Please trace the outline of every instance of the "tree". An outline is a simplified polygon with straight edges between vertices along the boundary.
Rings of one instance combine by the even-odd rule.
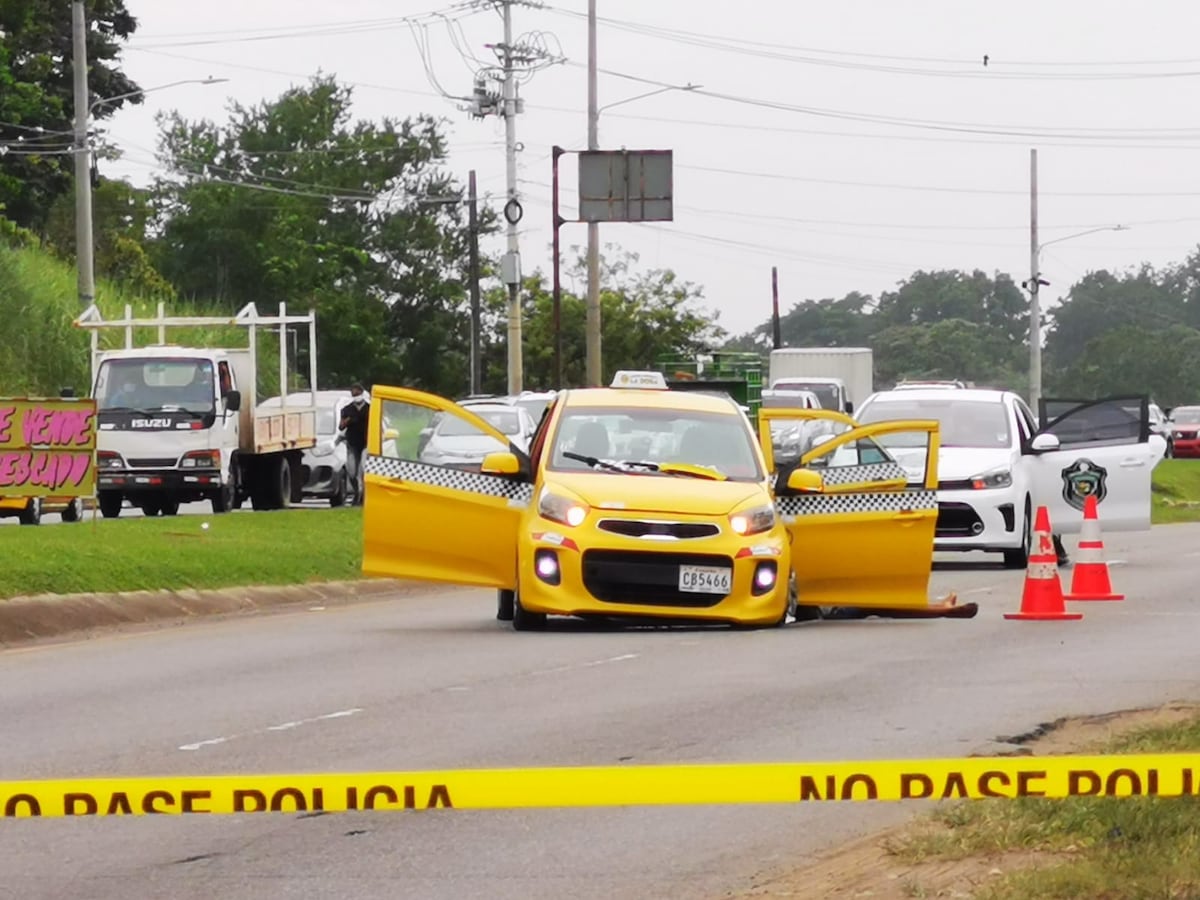
[[[956,270],[932,271],[918,271],[899,285],[896,291],[881,293],[876,314],[881,327],[901,325],[930,325],[955,319],[977,324],[996,331],[1012,341],[1027,341],[1028,329],[1024,314],[1028,304],[1009,275],[998,273],[992,278],[978,269],[969,274]]]
[[[63,0],[5,0],[0,3],[0,34],[4,35],[0,53],[0,147],[9,151],[0,156],[0,204],[9,218],[40,233],[45,225],[47,212],[56,198],[71,191],[73,184],[72,125],[75,114],[73,92],[72,4]],[[89,91],[93,98],[107,98],[125,94],[135,95],[98,106],[91,115],[100,119],[112,115],[126,103],[140,103],[139,87],[117,67],[121,42],[133,34],[138,24],[126,9],[124,0],[86,0],[88,26],[87,45]]]
[[[691,357],[720,345],[726,334],[716,325],[717,313],[700,306],[704,294],[696,285],[682,280],[670,269],[637,270],[637,255],[608,247],[610,254],[601,259],[602,380],[606,385],[618,369],[648,369],[664,356]],[[553,296],[542,273],[538,272],[525,280],[522,293],[522,332],[524,383],[531,389],[557,388],[554,364]],[[586,384],[586,302],[574,292],[563,289],[560,310],[564,387]],[[497,392],[506,391],[507,319],[503,314],[507,292],[500,288],[489,292],[487,307],[490,336],[484,349],[486,390]],[[579,258],[566,270],[564,281],[586,283],[586,264]]]
[[[138,295],[174,299],[174,289],[155,268],[145,248],[148,238],[148,225],[154,213],[150,191],[136,187],[127,181],[101,178],[93,192],[94,266],[98,275],[121,283],[123,287]],[[57,199],[48,214],[45,230],[47,245],[61,256],[73,258],[75,253],[75,216],[74,201],[72,195],[63,195]]]
[[[351,121],[351,90],[319,75],[273,100],[249,108],[233,103],[228,123],[188,122],[176,113],[161,117],[160,159],[171,174],[156,183],[158,239],[153,243],[153,260],[182,296],[221,303],[233,310],[251,301],[271,309],[283,300],[294,308],[316,308],[319,319],[319,372],[322,385],[343,385],[351,380],[401,382],[435,390],[452,390],[458,386],[465,300],[464,273],[468,240],[462,190],[440,167],[446,156],[446,144],[438,123],[428,116],[379,122]],[[483,215],[484,229],[493,227],[494,215]]]
[[[1185,320],[1184,298],[1180,291],[1184,278],[1179,269],[1158,271],[1149,266],[1143,266],[1135,272],[1118,274],[1102,271],[1090,273],[1071,287],[1067,297],[1052,313],[1046,339],[1045,352],[1051,367],[1060,371],[1075,370],[1075,364],[1093,341],[1111,331],[1133,325],[1148,331],[1163,331]]]
[[[1200,370],[1195,363],[1200,357],[1200,331],[1181,325],[1174,325],[1164,330],[1127,325],[1109,330],[1090,340],[1059,380],[1063,394],[1083,398],[1127,394],[1147,394],[1161,405],[1168,407],[1195,402],[1200,395]]]

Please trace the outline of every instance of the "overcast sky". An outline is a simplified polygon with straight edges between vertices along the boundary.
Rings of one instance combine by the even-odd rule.
[[[668,267],[704,288],[707,302],[730,332],[744,332],[769,316],[771,265],[780,269],[781,305],[858,290],[877,296],[917,269],[978,268],[1026,277],[1029,264],[1029,150],[1038,147],[1042,242],[1117,223],[1132,226],[1127,232],[1103,231],[1045,247],[1041,263],[1050,301],[1089,270],[1181,261],[1200,240],[1200,123],[1192,123],[1200,90],[1199,7],[1194,0],[1011,0],[1003,4],[946,0],[708,3],[685,0],[599,0],[600,105],[613,104],[654,89],[653,83],[702,86],[699,92],[668,91],[601,112],[600,147],[674,150],[676,219],[671,223],[602,225],[601,239],[639,253],[644,267]],[[104,174],[144,183],[153,175],[156,110],[176,108],[189,118],[224,119],[228,97],[247,105],[275,96],[320,70],[355,86],[356,111],[362,119],[432,113],[450,120],[452,170],[464,180],[472,167],[497,211],[503,204],[505,161],[501,119],[472,120],[438,91],[467,96],[480,63],[495,59],[485,45],[502,40],[500,16],[485,5],[434,0],[343,0],[335,4],[295,0],[125,0],[140,29],[124,51],[124,69],[144,88],[205,76],[231,79],[226,84],[179,86],[148,94],[142,107],[128,107],[106,123],[127,158],[103,165]],[[550,271],[550,146],[586,147],[586,0],[554,0],[539,9],[516,7],[515,34],[530,35],[568,61],[532,74],[520,89],[527,106],[519,119],[523,269]],[[575,215],[574,157],[563,158],[563,214]],[[586,243],[586,226],[568,223],[562,230],[563,247]],[[428,72],[418,48],[418,34],[427,48]],[[444,11],[454,26],[427,14]]]

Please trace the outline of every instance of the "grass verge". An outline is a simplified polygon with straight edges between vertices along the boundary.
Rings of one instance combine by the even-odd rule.
[[[1153,474],[1152,521],[1156,524],[1163,524],[1200,521],[1200,460],[1190,459],[1166,459],[1159,463]]]
[[[1181,900],[1200,897],[1200,804],[1193,798],[1072,798],[1064,800],[970,801],[946,807],[934,815],[934,826],[899,838],[887,849],[898,859],[908,863],[993,858],[1020,860],[1022,864],[978,887],[971,895],[976,900],[1026,900],[1033,897],[1049,900],[1150,900]],[[1155,753],[1196,751],[1200,746],[1200,715],[1183,722],[1145,728],[1105,742],[1094,750],[1106,753]],[[925,896],[919,882],[911,882],[906,892],[913,897]]]
[[[82,523],[36,527],[4,527],[0,537],[5,563],[0,568],[0,601],[14,596],[47,593],[110,592],[187,588],[200,589],[255,585],[288,585],[361,578],[362,509],[337,509],[234,513],[220,516],[189,516],[92,521],[90,512]]]

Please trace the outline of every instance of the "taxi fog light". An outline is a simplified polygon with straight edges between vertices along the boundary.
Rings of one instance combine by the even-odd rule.
[[[561,582],[561,573],[556,551],[545,549],[540,549],[535,552],[534,568],[537,575],[543,582],[555,586]]]
[[[777,580],[777,570],[775,561],[764,561],[757,565],[753,581],[752,594],[760,595],[768,592],[774,588]]]
[[[729,517],[730,528],[738,535],[750,535],[767,531],[774,527],[776,520],[774,504],[767,504],[756,508],[737,512]]]

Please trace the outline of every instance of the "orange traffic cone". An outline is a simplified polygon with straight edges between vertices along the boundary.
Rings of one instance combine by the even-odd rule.
[[[1005,613],[1004,618],[1012,620],[1074,620],[1083,618],[1081,613],[1067,613],[1057,567],[1057,556],[1054,548],[1047,508],[1043,506],[1038,509],[1035,525],[1035,546],[1028,560],[1027,572],[1020,611],[1016,613]]]
[[[1113,593],[1107,564],[1104,558],[1104,549],[1098,516],[1098,503],[1094,495],[1089,495],[1085,500],[1084,517],[1070,590],[1064,599],[1075,601],[1090,601],[1123,600],[1125,595]]]

